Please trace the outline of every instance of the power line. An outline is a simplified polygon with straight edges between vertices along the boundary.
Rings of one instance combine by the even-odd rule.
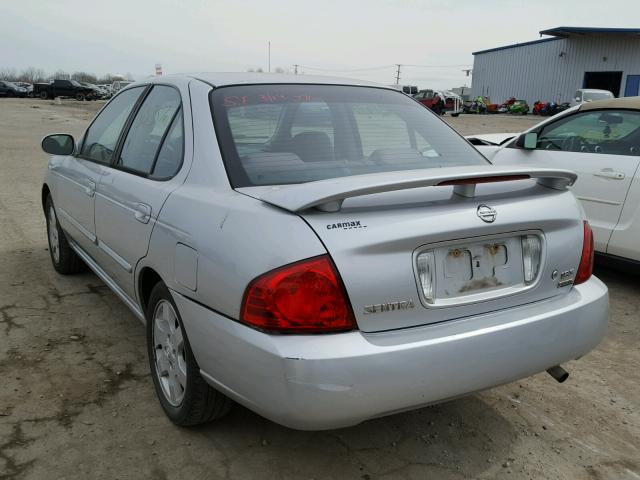
[[[469,65],[470,64],[452,65],[426,65],[406,64],[401,64],[404,66],[408,67],[429,68],[455,68],[468,67]]]
[[[379,70],[391,68],[396,66],[397,64],[372,67],[368,67],[351,69],[335,69],[315,67],[307,66],[298,64],[298,67],[310,70],[324,71],[333,72],[355,72],[362,71]]]
[[[346,69],[316,67],[301,65],[296,66],[311,70],[335,72],[352,72],[376,70],[381,70],[389,68],[397,68],[399,64],[385,65],[359,68],[344,68]],[[403,67],[428,68],[458,68],[469,67],[469,64],[443,65],[431,65],[409,64],[400,64]]]

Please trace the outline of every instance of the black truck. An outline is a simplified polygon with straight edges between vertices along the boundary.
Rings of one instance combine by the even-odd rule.
[[[92,100],[96,98],[96,94],[92,88],[84,86],[75,80],[61,80],[56,79],[51,81],[48,83],[36,83],[33,87],[33,96],[42,98],[43,99],[59,97],[70,97],[80,101],[85,100]]]

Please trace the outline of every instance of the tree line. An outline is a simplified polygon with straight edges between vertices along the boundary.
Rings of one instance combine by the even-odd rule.
[[[28,67],[21,70],[13,68],[0,68],[0,80],[34,83],[45,82],[55,79],[68,79],[97,84],[110,84],[117,80],[122,80],[124,76],[108,74],[101,76],[97,76],[91,73],[82,71],[77,71],[72,73],[62,70],[58,70],[52,74],[48,74],[44,69],[33,67]],[[133,80],[131,74],[127,73],[123,79]]]

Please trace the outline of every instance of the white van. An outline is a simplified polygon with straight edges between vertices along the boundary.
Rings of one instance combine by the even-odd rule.
[[[615,97],[612,92],[607,90],[593,89],[578,89],[575,93],[574,97],[571,102],[571,106],[573,106],[588,102],[602,100],[607,100],[611,99]]]

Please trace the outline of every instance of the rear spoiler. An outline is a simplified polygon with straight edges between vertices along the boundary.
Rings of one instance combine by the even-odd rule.
[[[298,212],[313,208],[323,211],[332,212],[339,211],[345,198],[409,189],[436,186],[454,186],[454,194],[470,198],[474,197],[476,184],[531,179],[536,179],[538,184],[552,189],[563,190],[575,182],[577,175],[573,172],[566,170],[538,168],[534,169],[519,167],[497,167],[489,165],[474,167],[451,167],[376,173],[336,178],[290,185],[238,188],[239,191],[269,204],[277,206],[292,212]]]

